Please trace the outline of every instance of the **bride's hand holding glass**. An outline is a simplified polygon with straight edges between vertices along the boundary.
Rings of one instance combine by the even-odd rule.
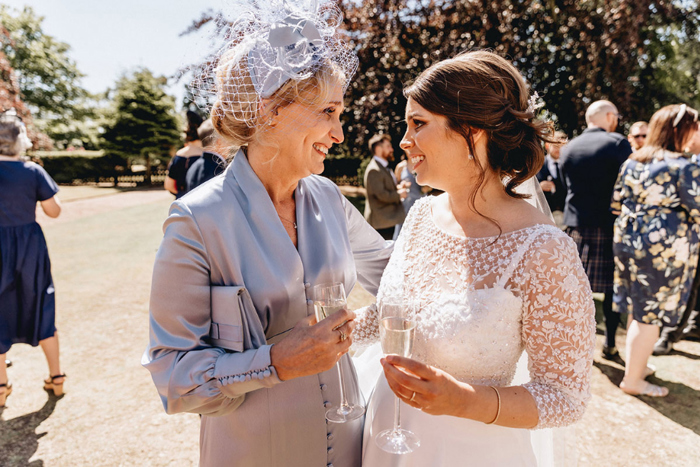
[[[270,353],[271,363],[276,369],[278,377],[283,381],[295,378],[316,374],[329,370],[335,365],[343,354],[347,353],[352,343],[352,334],[355,327],[354,320],[356,316],[353,311],[343,309],[318,322],[314,314],[299,321],[284,339],[272,346]]]
[[[411,359],[394,355],[390,355],[381,359],[382,366],[388,383],[392,391],[407,404],[431,415],[448,415],[488,422],[493,420],[493,414],[489,412],[489,404],[475,403],[482,398],[496,397],[492,389],[487,386],[473,386],[459,381],[444,371]]]

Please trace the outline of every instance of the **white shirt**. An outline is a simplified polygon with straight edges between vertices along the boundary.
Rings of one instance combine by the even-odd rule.
[[[546,163],[550,173],[553,179],[558,179],[560,173],[557,169],[557,165],[559,165],[559,169],[560,171],[561,167],[559,164],[559,160],[555,160],[551,155],[547,154],[546,157]]]

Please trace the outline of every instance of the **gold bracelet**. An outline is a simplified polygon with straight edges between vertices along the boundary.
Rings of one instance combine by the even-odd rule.
[[[493,386],[488,386],[496,392],[497,397],[498,401],[497,412],[495,417],[493,421],[486,423],[487,424],[494,424],[498,419],[500,415],[501,409],[501,397],[499,392],[497,388]]]

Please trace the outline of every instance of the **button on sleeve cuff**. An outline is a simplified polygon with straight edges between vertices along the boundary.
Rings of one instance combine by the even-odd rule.
[[[215,367],[215,377],[219,381],[221,393],[232,398],[239,397],[244,394],[261,388],[268,388],[282,382],[279,378],[275,369],[271,364],[270,351],[272,345],[266,345],[256,349],[249,350],[239,353],[225,353],[218,358]]]

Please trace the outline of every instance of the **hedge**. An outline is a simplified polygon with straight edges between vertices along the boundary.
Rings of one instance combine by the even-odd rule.
[[[50,155],[45,153],[40,156],[40,162],[57,183],[66,184],[95,181],[126,175],[131,175],[128,162],[126,158],[114,155],[104,155],[97,157],[93,154],[85,155]],[[323,175],[329,178],[338,184],[360,186],[362,185],[362,177],[357,174],[363,172],[368,160],[356,158],[343,157],[339,158],[329,158],[324,161],[324,170]],[[153,166],[154,171],[165,168]]]

